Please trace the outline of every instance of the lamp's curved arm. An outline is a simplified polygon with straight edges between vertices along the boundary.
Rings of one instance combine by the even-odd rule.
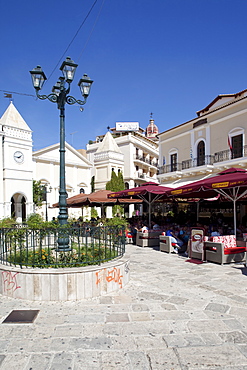
[[[48,99],[49,100],[54,103],[57,103],[58,99],[57,101],[58,96],[57,95],[52,93],[53,94],[45,95],[40,95],[37,91],[36,93],[37,97],[42,100]]]
[[[70,105],[72,105],[76,103],[80,105],[84,105],[86,103],[86,99],[83,100],[85,101],[75,99],[73,96],[67,96],[66,98],[66,102]]]

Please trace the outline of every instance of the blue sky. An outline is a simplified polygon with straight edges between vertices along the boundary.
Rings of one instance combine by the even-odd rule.
[[[71,86],[71,94],[78,99],[82,98],[77,84],[81,76],[86,72],[94,82],[90,95],[82,113],[77,106],[66,106],[66,140],[77,149],[85,148],[89,140],[94,140],[97,135],[106,133],[108,125],[113,128],[116,121],[138,121],[143,129],[148,125],[151,111],[161,132],[195,117],[197,111],[203,108],[219,94],[238,92],[246,88],[247,52],[246,44],[247,36],[246,20],[247,8],[246,0],[97,0],[90,14],[62,59],[69,55],[78,65],[75,78]],[[59,142],[59,112],[55,104],[30,97],[34,92],[29,71],[40,64],[46,74],[50,77],[42,90],[42,94],[48,94],[60,75],[61,61],[51,76],[51,74],[78,30],[93,4],[96,0],[44,0],[40,2],[14,0],[10,2],[0,0],[1,21],[0,26],[1,42],[0,77],[0,117],[9,104],[9,99],[4,98],[4,91],[11,91],[21,93],[13,95],[14,104],[33,131],[34,151]]]

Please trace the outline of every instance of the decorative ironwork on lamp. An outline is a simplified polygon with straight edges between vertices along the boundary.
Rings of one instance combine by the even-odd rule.
[[[78,83],[84,100],[79,100],[69,95],[70,89],[70,85],[73,81],[76,69],[78,65],[68,56],[62,63],[60,69],[64,76],[59,78],[58,82],[53,86],[51,95],[41,95],[39,92],[47,79],[45,74],[40,66],[38,66],[32,70],[30,72],[37,97],[42,100],[48,99],[50,101],[57,104],[57,106],[60,111],[60,176],[59,199],[59,213],[58,218],[60,227],[68,224],[67,204],[66,200],[67,196],[65,178],[65,103],[71,105],[76,103],[80,105],[84,105],[90,92],[91,86],[93,82],[85,73]],[[58,251],[68,251],[70,250],[68,237],[64,236],[58,237]]]

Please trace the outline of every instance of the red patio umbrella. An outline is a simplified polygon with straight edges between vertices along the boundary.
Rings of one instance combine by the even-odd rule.
[[[247,192],[247,172],[245,169],[237,168],[231,168],[217,174],[217,175],[198,181],[188,184],[178,188],[173,189],[167,192],[167,195],[170,196],[182,198],[202,198],[204,199],[214,197],[216,192],[217,193],[233,202],[234,210],[234,231],[236,236],[236,202],[240,199],[246,196]]]
[[[103,206],[109,206],[117,204],[125,204],[138,203],[142,203],[142,201],[141,200],[133,199],[134,200],[128,199],[110,199],[109,200],[108,195],[112,193],[111,191],[107,190],[99,190],[90,194],[86,194],[82,193],[76,195],[69,198],[67,198],[67,207],[70,208],[77,208],[89,205],[90,207],[97,206],[101,206],[103,211]],[[60,205],[57,203],[53,205],[53,207],[57,207]]]
[[[147,182],[142,185],[141,186],[129,189],[126,189],[122,191],[112,193],[108,195],[108,198],[112,199],[113,198],[138,198],[142,200],[148,204],[149,210],[149,227],[151,227],[151,205],[165,195],[167,191],[171,190],[171,188],[165,187],[153,182]]]

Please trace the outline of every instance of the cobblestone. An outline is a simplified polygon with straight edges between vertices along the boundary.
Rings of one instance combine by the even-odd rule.
[[[37,302],[16,300],[2,296],[0,308],[0,370],[116,370],[247,370],[247,269],[243,264],[219,265],[210,263],[196,264],[186,262],[186,258],[174,254],[170,255],[151,248],[144,248],[128,245],[127,252],[130,256],[130,272],[131,276],[129,284],[118,292],[90,300],[63,302]],[[33,324],[3,324],[4,319],[13,309],[39,309],[39,313]]]

